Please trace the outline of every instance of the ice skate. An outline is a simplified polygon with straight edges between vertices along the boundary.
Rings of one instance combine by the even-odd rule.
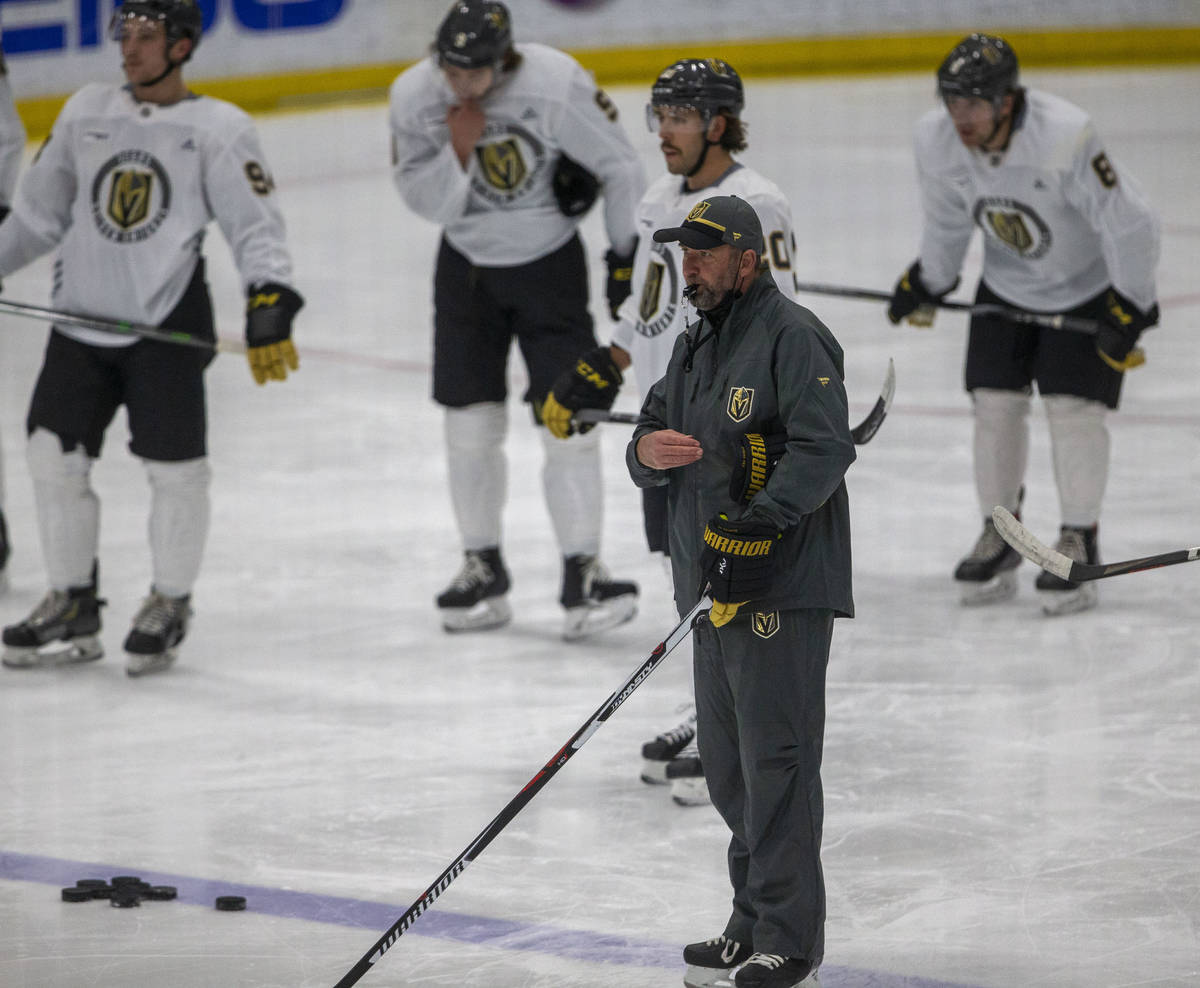
[[[697,746],[693,740],[678,756],[667,763],[665,770],[666,779],[671,785],[671,797],[674,803],[681,806],[693,806],[706,805],[711,802]]]
[[[959,562],[953,578],[960,583],[961,602],[969,607],[999,602],[1010,599],[1015,596],[1017,589],[1015,570],[1021,562],[1021,557],[1000,535],[989,517],[985,522],[983,531],[971,552]]]
[[[816,972],[808,961],[798,958],[787,958],[775,954],[756,953],[737,971],[734,981],[735,988],[820,988],[820,982]]]
[[[76,664],[98,660],[103,656],[103,647],[98,636],[101,626],[99,610],[104,602],[98,599],[94,585],[66,590],[50,590],[25,621],[3,628],[4,653],[1,661],[5,667],[20,669]]]
[[[642,781],[648,784],[667,784],[666,767],[695,738],[696,714],[694,703],[688,703],[677,712],[686,714],[685,719],[676,726],[656,736],[654,740],[644,743],[642,747],[643,766],[641,776]]]
[[[685,972],[684,985],[688,988],[732,988],[734,969],[751,957],[753,952],[750,946],[737,942],[723,935],[706,941],[690,944],[684,948],[683,959],[688,966]]]
[[[463,565],[447,589],[437,596],[437,605],[441,613],[443,629],[448,632],[482,631],[502,627],[511,620],[511,609],[506,596],[510,587],[509,574],[504,566],[498,547],[465,551]]]
[[[167,669],[175,662],[179,646],[186,634],[188,621],[191,617],[190,596],[169,597],[152,589],[134,619],[132,627],[123,645],[127,656],[126,675],[135,678]]]
[[[1065,580],[1043,569],[1035,581],[1044,614],[1051,616],[1060,616],[1084,611],[1094,608],[1098,602],[1098,588],[1094,582],[1081,583]],[[1062,525],[1055,549],[1075,561],[1097,564],[1099,560],[1096,526],[1081,527]]]
[[[568,641],[579,640],[623,624],[634,617],[637,609],[638,587],[634,582],[612,580],[604,567],[594,555],[580,554],[565,558],[560,602],[566,610],[563,638]]]

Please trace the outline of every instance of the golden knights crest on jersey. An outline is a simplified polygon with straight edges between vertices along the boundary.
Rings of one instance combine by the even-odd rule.
[[[764,639],[768,639],[778,632],[780,628],[780,621],[778,611],[766,613],[762,612],[752,612],[752,628],[755,635]]]
[[[504,206],[523,198],[538,186],[537,178],[548,166],[548,152],[541,140],[525,129],[509,123],[487,131],[475,149],[478,170],[472,177],[472,192],[495,206]]]
[[[92,214],[100,234],[115,243],[140,243],[152,236],[166,219],[170,209],[171,187],[165,168],[153,155],[141,150],[132,150],[119,153],[104,163],[92,184],[91,193]]]
[[[753,402],[755,389],[737,386],[733,386],[730,390],[726,408],[726,412],[732,421],[741,423],[750,417],[753,408]]]
[[[978,200],[973,214],[975,221],[989,239],[1000,244],[1009,251],[1025,259],[1036,259],[1041,257],[1050,249],[1052,242],[1050,229],[1033,208],[1013,199],[1002,197],[991,197]]]

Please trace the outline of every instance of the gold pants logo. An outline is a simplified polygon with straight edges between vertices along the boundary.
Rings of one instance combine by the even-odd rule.
[[[754,612],[752,616],[752,625],[754,634],[763,639],[768,639],[778,632],[780,625],[778,612],[765,613],[761,612]]]

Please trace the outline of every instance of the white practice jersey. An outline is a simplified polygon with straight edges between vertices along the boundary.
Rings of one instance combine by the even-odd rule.
[[[26,132],[15,106],[13,94],[2,54],[0,54],[0,206],[7,207],[11,205],[26,142]]]
[[[1024,109],[1005,152],[983,152],[963,146],[944,107],[925,114],[917,124],[915,146],[925,224],[920,249],[923,281],[932,292],[946,289],[956,280],[975,225],[984,232],[984,281],[998,295],[1016,307],[1054,313],[1075,307],[1112,285],[1145,311],[1156,299],[1154,272],[1159,252],[1159,221],[1137,183],[1108,156],[1085,111],[1051,94],[1026,89]]]
[[[523,59],[515,71],[499,73],[496,83],[480,101],[487,125],[464,172],[451,143],[445,117],[456,100],[432,56],[407,70],[396,79],[389,92],[394,181],[406,204],[418,214],[443,226],[447,241],[475,265],[503,267],[527,263],[552,253],[571,238],[580,219],[563,216],[554,198],[552,180],[559,157],[564,153],[594,174],[603,184],[604,216],[610,244],[621,253],[627,252],[635,240],[634,209],[645,188],[640,162],[618,119],[615,107],[584,69],[568,55],[538,43],[514,46]]]
[[[12,214],[0,227],[0,278],[9,274],[57,245],[52,296],[55,309],[158,326],[177,304],[193,276],[209,221],[215,219],[229,244],[244,287],[265,281],[291,285],[291,262],[284,240],[284,223],[272,193],[274,186],[250,117],[229,102],[194,96],[168,106],[137,102],[126,87],[90,83],[67,101],[48,138],[19,184]],[[61,326],[61,331],[84,342],[105,346],[132,345],[135,336]]]
[[[653,240],[655,230],[679,226],[696,203],[714,195],[735,195],[747,201],[758,215],[766,242],[766,254],[776,283],[787,298],[795,298],[794,254],[795,242],[791,210],[787,199],[775,184],[750,168],[735,163],[715,184],[701,190],[688,190],[681,177],[667,173],[651,185],[637,209],[638,241],[632,272],[631,293],[622,305],[610,340],[630,354],[642,402],[652,387],[665,373],[677,336],[686,328],[688,314],[696,318],[696,311],[683,303],[682,251],[678,242],[658,243]]]

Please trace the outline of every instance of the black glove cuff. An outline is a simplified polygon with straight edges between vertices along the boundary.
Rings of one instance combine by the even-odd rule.
[[[290,338],[292,321],[295,315],[304,305],[304,299],[290,287],[272,282],[253,284],[248,292],[245,336],[249,346],[261,346],[277,343]]]

